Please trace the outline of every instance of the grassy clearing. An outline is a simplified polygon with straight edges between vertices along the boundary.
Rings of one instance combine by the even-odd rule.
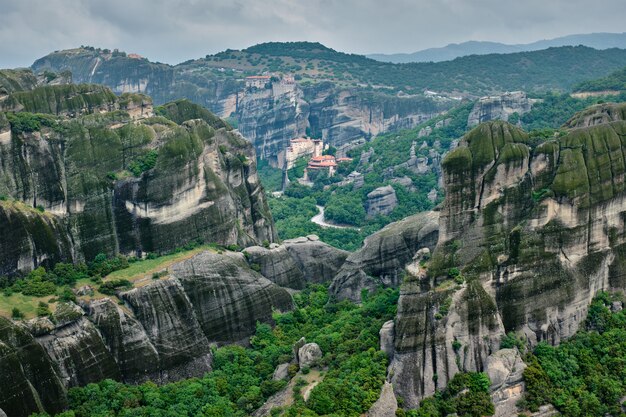
[[[152,280],[152,274],[163,270],[175,263],[188,259],[197,254],[203,251],[212,249],[206,244],[188,251],[181,252],[163,256],[153,259],[146,259],[131,263],[129,267],[124,269],[113,272],[105,277],[104,281],[123,279],[129,280],[134,283],[138,281],[142,281],[146,278]]]
[[[30,319],[36,317],[36,310],[38,303],[42,301],[47,303],[51,299],[56,297],[52,296],[40,297],[26,296],[20,293],[15,293],[9,296],[0,295],[0,315],[7,317],[11,317],[13,308],[17,307],[25,316],[25,319]]]
[[[216,250],[209,245],[204,245],[190,250],[176,253],[159,257],[155,259],[146,259],[131,263],[128,268],[116,271],[104,277],[103,282],[112,280],[125,279],[133,283],[133,287],[142,287],[154,281],[153,274],[166,270],[173,264],[190,258],[199,253],[206,250]],[[20,293],[14,293],[10,296],[0,295],[0,316],[11,317],[13,308],[17,307],[25,316],[25,319],[30,319],[36,317],[36,310],[40,301],[49,302],[50,299],[57,298],[54,295],[42,297],[27,296]],[[82,300],[89,301],[108,297],[116,299],[116,297],[101,293],[97,290],[98,285],[88,278],[84,278],[77,281],[74,288],[79,288],[83,286],[91,286],[95,291],[90,295],[79,296],[78,298]],[[164,273],[160,278],[164,278],[168,275]],[[54,311],[54,303],[49,307]]]

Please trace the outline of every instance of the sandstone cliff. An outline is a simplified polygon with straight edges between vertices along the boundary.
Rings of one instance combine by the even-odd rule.
[[[165,382],[202,375],[211,369],[211,344],[237,341],[253,334],[257,321],[270,322],[273,309],[284,311],[291,309],[293,304],[290,294],[249,268],[242,253],[218,254],[206,251],[170,266],[167,277],[119,294],[121,305],[108,298],[81,302],[82,308],[70,304],[57,307],[54,324],[45,318],[34,319],[30,327],[0,317],[0,368],[3,376],[0,380],[0,408],[12,416],[24,416],[36,411],[59,412],[66,402],[65,390],[69,387],[82,385],[108,378],[129,382],[153,381]]]
[[[327,81],[307,85],[273,82],[266,89],[246,88],[241,78],[216,76],[214,68],[202,59],[189,61],[173,66],[131,57],[122,52],[114,52],[87,47],[54,52],[35,61],[31,68],[37,73],[44,71],[71,71],[74,82],[103,84],[117,94],[127,92],[148,94],[159,104],[184,97],[209,109],[221,117],[236,116],[240,132],[254,144],[259,156],[275,164],[289,144],[289,140],[309,133],[336,147],[361,139],[386,132],[413,127],[452,107],[455,102],[444,99],[434,99],[422,96],[404,96],[379,92],[373,93],[361,87],[346,88]]]
[[[530,111],[532,106],[537,100],[527,98],[524,92],[518,91],[508,93],[498,96],[489,96],[480,98],[476,103],[468,117],[468,126],[472,127],[484,122],[495,120],[502,120],[507,121],[513,113],[521,115]]]
[[[438,244],[432,259],[402,286],[395,328],[395,353],[391,368],[395,391],[411,407],[417,406],[420,399],[445,385],[456,372],[485,370],[499,347],[499,338],[506,332],[519,332],[533,345],[540,341],[555,343],[574,334],[586,316],[587,307],[597,290],[626,289],[624,274],[624,190],[626,123],[622,120],[624,105],[604,105],[577,115],[572,129],[564,136],[548,140],[537,140],[519,129],[504,122],[488,122],[469,132],[443,162],[446,197],[440,215]],[[519,381],[509,381],[514,388],[497,393],[498,403],[510,405],[509,396],[519,395]]]
[[[17,232],[18,245],[11,245],[5,233],[0,239],[0,273],[9,274],[62,260],[91,260],[99,253],[134,253],[168,251],[195,240],[225,244],[247,245],[276,239],[273,223],[256,171],[256,158],[253,147],[221,120],[190,102],[177,102],[158,110],[166,117],[152,117],[152,103],[146,96],[127,94],[117,97],[104,87],[62,85],[39,87],[31,91],[11,94],[3,103],[11,109],[53,113],[63,116],[34,116],[30,113],[0,114],[0,195],[4,196],[0,203],[4,226]]]

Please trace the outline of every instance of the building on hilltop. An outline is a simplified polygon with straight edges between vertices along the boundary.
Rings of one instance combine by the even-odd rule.
[[[261,75],[259,76],[249,76],[245,78],[245,82],[246,88],[265,88],[266,84],[270,83],[271,81],[271,76],[267,75]]]
[[[284,84],[293,84],[295,83],[295,79],[294,75],[290,74],[286,74],[282,76],[281,82]]]
[[[310,156],[313,157],[321,156],[323,151],[323,143],[321,140],[305,138],[290,139],[290,143],[285,152],[285,164],[287,169],[292,168],[298,158]]]
[[[337,163],[335,157],[331,155],[322,155],[318,156],[312,157],[309,161],[304,173],[304,177],[306,181],[309,181],[309,172],[314,171],[327,170],[329,178],[335,174],[337,167]]]
[[[135,53],[130,53],[126,56],[129,58],[134,59],[142,59],[144,58],[140,55]]]

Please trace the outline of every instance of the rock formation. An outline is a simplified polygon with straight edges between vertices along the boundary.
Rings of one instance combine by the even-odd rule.
[[[258,246],[249,247],[245,249],[246,258],[251,267],[257,269],[266,278],[280,286],[296,290],[303,289],[308,282],[329,282],[337,272],[349,254],[322,242],[315,235],[286,241],[283,245],[272,248],[265,248]]]
[[[398,203],[395,191],[392,186],[389,185],[380,187],[367,194],[366,209],[368,217],[374,217],[377,215],[388,215],[394,210]]]
[[[424,248],[434,249],[438,236],[438,212],[424,212],[404,219],[398,222],[390,224],[381,230],[366,238],[363,246],[360,250],[351,254],[336,275],[330,288],[331,293],[340,299],[349,299],[360,302],[361,291],[365,289],[372,291],[381,285],[398,287],[401,283],[404,269],[419,249]]]
[[[314,343],[308,343],[299,348],[297,358],[298,358],[298,362],[301,368],[309,367],[313,365],[322,358],[323,354],[318,344]]]
[[[76,83],[95,83],[107,86],[115,93],[131,92],[148,94],[159,104],[184,97],[209,109],[221,117],[237,116],[240,132],[254,144],[259,156],[275,164],[289,144],[289,140],[309,133],[336,147],[389,131],[411,128],[450,108],[454,101],[438,100],[421,96],[410,97],[364,91],[359,88],[348,89],[327,81],[305,86],[295,83],[269,82],[269,88],[245,88],[243,81],[228,77],[215,77],[208,66],[200,73],[196,69],[206,64],[202,60],[190,61],[173,66],[131,57],[122,52],[108,51],[88,47],[54,52],[35,61],[32,68],[36,73],[70,71]]]
[[[158,110],[164,117],[152,117],[152,104],[146,96],[127,94],[117,97],[104,87],[83,85],[39,86],[31,91],[12,93],[0,104],[0,108],[54,114],[48,118],[30,116],[23,112],[9,118],[0,111],[0,203],[0,222],[11,233],[0,236],[0,274],[12,274],[61,261],[91,260],[98,254],[157,252],[170,250],[198,240],[217,243],[246,245],[277,239],[273,224],[256,171],[254,148],[222,121],[198,106],[182,100]]]
[[[625,289],[623,246],[626,242],[622,217],[626,209],[624,190],[626,123],[622,119],[625,105],[603,105],[577,115],[567,135],[538,143],[531,140],[525,132],[503,121],[482,124],[467,134],[443,162],[445,198],[439,220],[439,240],[435,251],[424,272],[408,280],[402,285],[395,327],[395,351],[391,368],[395,392],[404,399],[406,406],[416,407],[420,399],[443,387],[457,371],[486,371],[494,373],[494,400],[508,407],[520,389],[518,380],[500,381],[498,370],[507,360],[498,356],[499,338],[507,331],[524,335],[531,346],[541,340],[554,344],[574,334],[586,316],[587,307],[598,290]],[[460,268],[462,280],[453,282],[450,268]]]
[[[157,382],[166,382],[200,375],[211,370],[210,344],[237,341],[253,334],[258,321],[270,322],[273,309],[285,311],[294,307],[289,293],[250,269],[241,253],[218,254],[206,251],[168,267],[168,277],[119,294],[122,306],[107,298],[84,302],[82,309],[77,306],[58,307],[55,314],[56,324],[48,326],[36,325],[30,332],[25,326],[0,317],[0,367],[3,377],[0,381],[0,407],[12,416],[28,415],[35,410],[60,411],[65,403],[65,390],[69,387],[82,385],[108,378],[136,383],[150,379]]]
[[[502,120],[507,121],[510,116],[514,113],[521,115],[529,111],[536,100],[528,99],[525,93],[520,91],[506,93],[498,96],[489,96],[480,98],[473,108],[468,117],[468,126],[472,127],[484,122],[495,120]]]

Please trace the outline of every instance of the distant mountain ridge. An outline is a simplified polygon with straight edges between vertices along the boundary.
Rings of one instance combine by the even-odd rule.
[[[369,54],[368,57],[379,61],[397,63],[424,62],[438,62],[452,60],[459,57],[471,55],[485,55],[495,53],[504,54],[509,53],[534,51],[554,47],[583,45],[597,49],[606,49],[615,48],[626,49],[626,32],[624,33],[605,33],[575,34],[547,40],[541,40],[526,44],[508,44],[486,41],[471,41],[450,44],[444,47],[430,48],[411,53],[383,54]]]

